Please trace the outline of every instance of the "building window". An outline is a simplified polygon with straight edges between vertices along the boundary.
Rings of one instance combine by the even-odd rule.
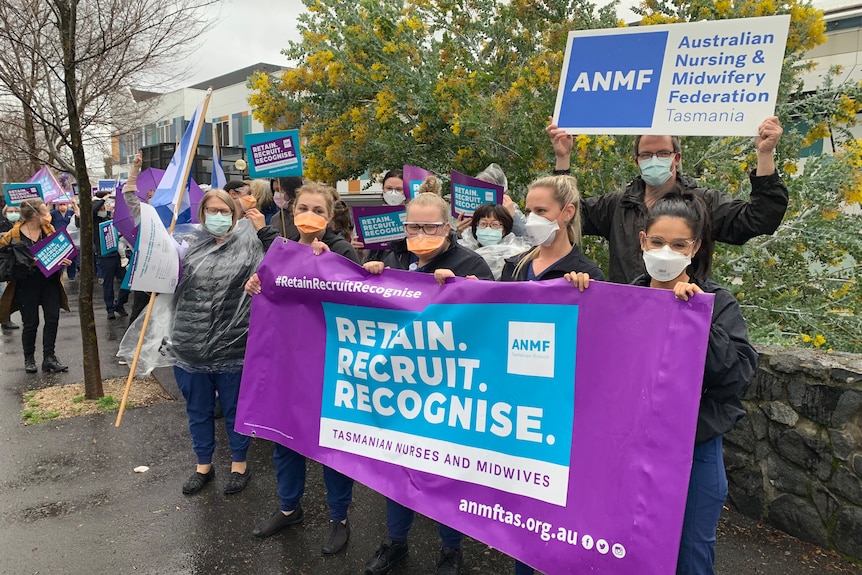
[[[224,146],[226,147],[230,145],[230,124],[228,121],[222,122],[214,123],[215,132],[217,136],[219,147]]]
[[[158,143],[172,143],[171,130],[172,127],[170,123],[166,124],[158,127]]]

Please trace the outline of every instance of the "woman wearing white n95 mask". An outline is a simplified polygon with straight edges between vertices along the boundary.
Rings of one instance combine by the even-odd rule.
[[[572,271],[587,272],[593,279],[604,279],[604,275],[594,263],[580,253],[579,247],[581,224],[578,210],[580,199],[575,178],[568,176],[549,176],[540,178],[530,184],[526,198],[526,206],[529,213],[526,223],[527,238],[534,247],[529,251],[507,258],[501,276],[502,281],[542,280],[559,278]]]

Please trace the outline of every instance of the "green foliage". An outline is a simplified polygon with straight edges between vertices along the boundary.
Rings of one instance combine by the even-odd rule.
[[[307,177],[330,182],[408,164],[420,165],[446,178],[450,169],[473,174],[495,161],[506,170],[512,195],[519,200],[528,181],[552,169],[553,154],[543,129],[553,110],[568,30],[619,26],[613,3],[602,8],[584,0],[357,0],[304,0],[309,12],[300,16],[301,41],[290,45],[284,54],[299,64],[278,78],[260,74],[249,81],[254,115],[268,127],[302,127]],[[846,129],[854,123],[862,91],[857,84],[834,85],[829,77],[816,91],[803,93],[801,80],[806,52],[826,40],[822,13],[805,0],[644,0],[638,9],[644,24],[788,14],[792,15],[776,113],[786,130],[776,151],[776,164],[790,190],[790,208],[775,236],[757,238],[742,246],[718,246],[714,268],[716,279],[737,294],[755,340],[862,352],[862,292],[857,277],[862,257],[859,208],[862,197],[862,146]],[[683,171],[705,185],[744,199],[750,193],[748,173],[756,164],[752,138],[684,138],[682,143]],[[571,164],[584,197],[620,189],[636,175],[631,136],[576,136]],[[798,162],[800,149],[829,136],[836,146],[835,155]],[[605,242],[588,237],[584,243],[585,253],[607,269]]]
[[[24,424],[32,424],[41,423],[55,419],[60,416],[59,412],[51,410],[41,410],[36,407],[32,407],[22,410],[19,414]]]

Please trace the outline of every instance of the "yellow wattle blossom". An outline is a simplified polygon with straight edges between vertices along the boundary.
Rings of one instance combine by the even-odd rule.
[[[823,335],[819,334],[818,334],[813,338],[812,342],[814,346],[818,348],[825,344],[827,340],[826,339]]]
[[[799,336],[804,343],[809,343],[812,341],[812,337],[809,335],[804,333]]]

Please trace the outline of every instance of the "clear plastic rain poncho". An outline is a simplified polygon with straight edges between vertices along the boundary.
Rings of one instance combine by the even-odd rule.
[[[458,240],[459,244],[472,250],[481,255],[492,271],[495,280],[499,280],[505,263],[505,259],[529,250],[531,247],[529,241],[524,238],[517,236],[512,232],[502,238],[499,244],[487,246],[480,246],[479,242],[473,236],[471,227],[463,231],[460,239]]]
[[[197,225],[178,226],[174,238],[181,247],[182,275],[175,294],[159,294],[156,298],[136,371],[140,374],[147,374],[157,367],[178,366],[191,372],[236,372],[242,369],[248,332],[251,299],[244,291],[245,283],[257,269],[265,250],[250,221],[241,219],[222,243],[217,243],[212,235]],[[144,312],[129,327],[120,345],[118,356],[126,359],[131,365],[145,316]]]

